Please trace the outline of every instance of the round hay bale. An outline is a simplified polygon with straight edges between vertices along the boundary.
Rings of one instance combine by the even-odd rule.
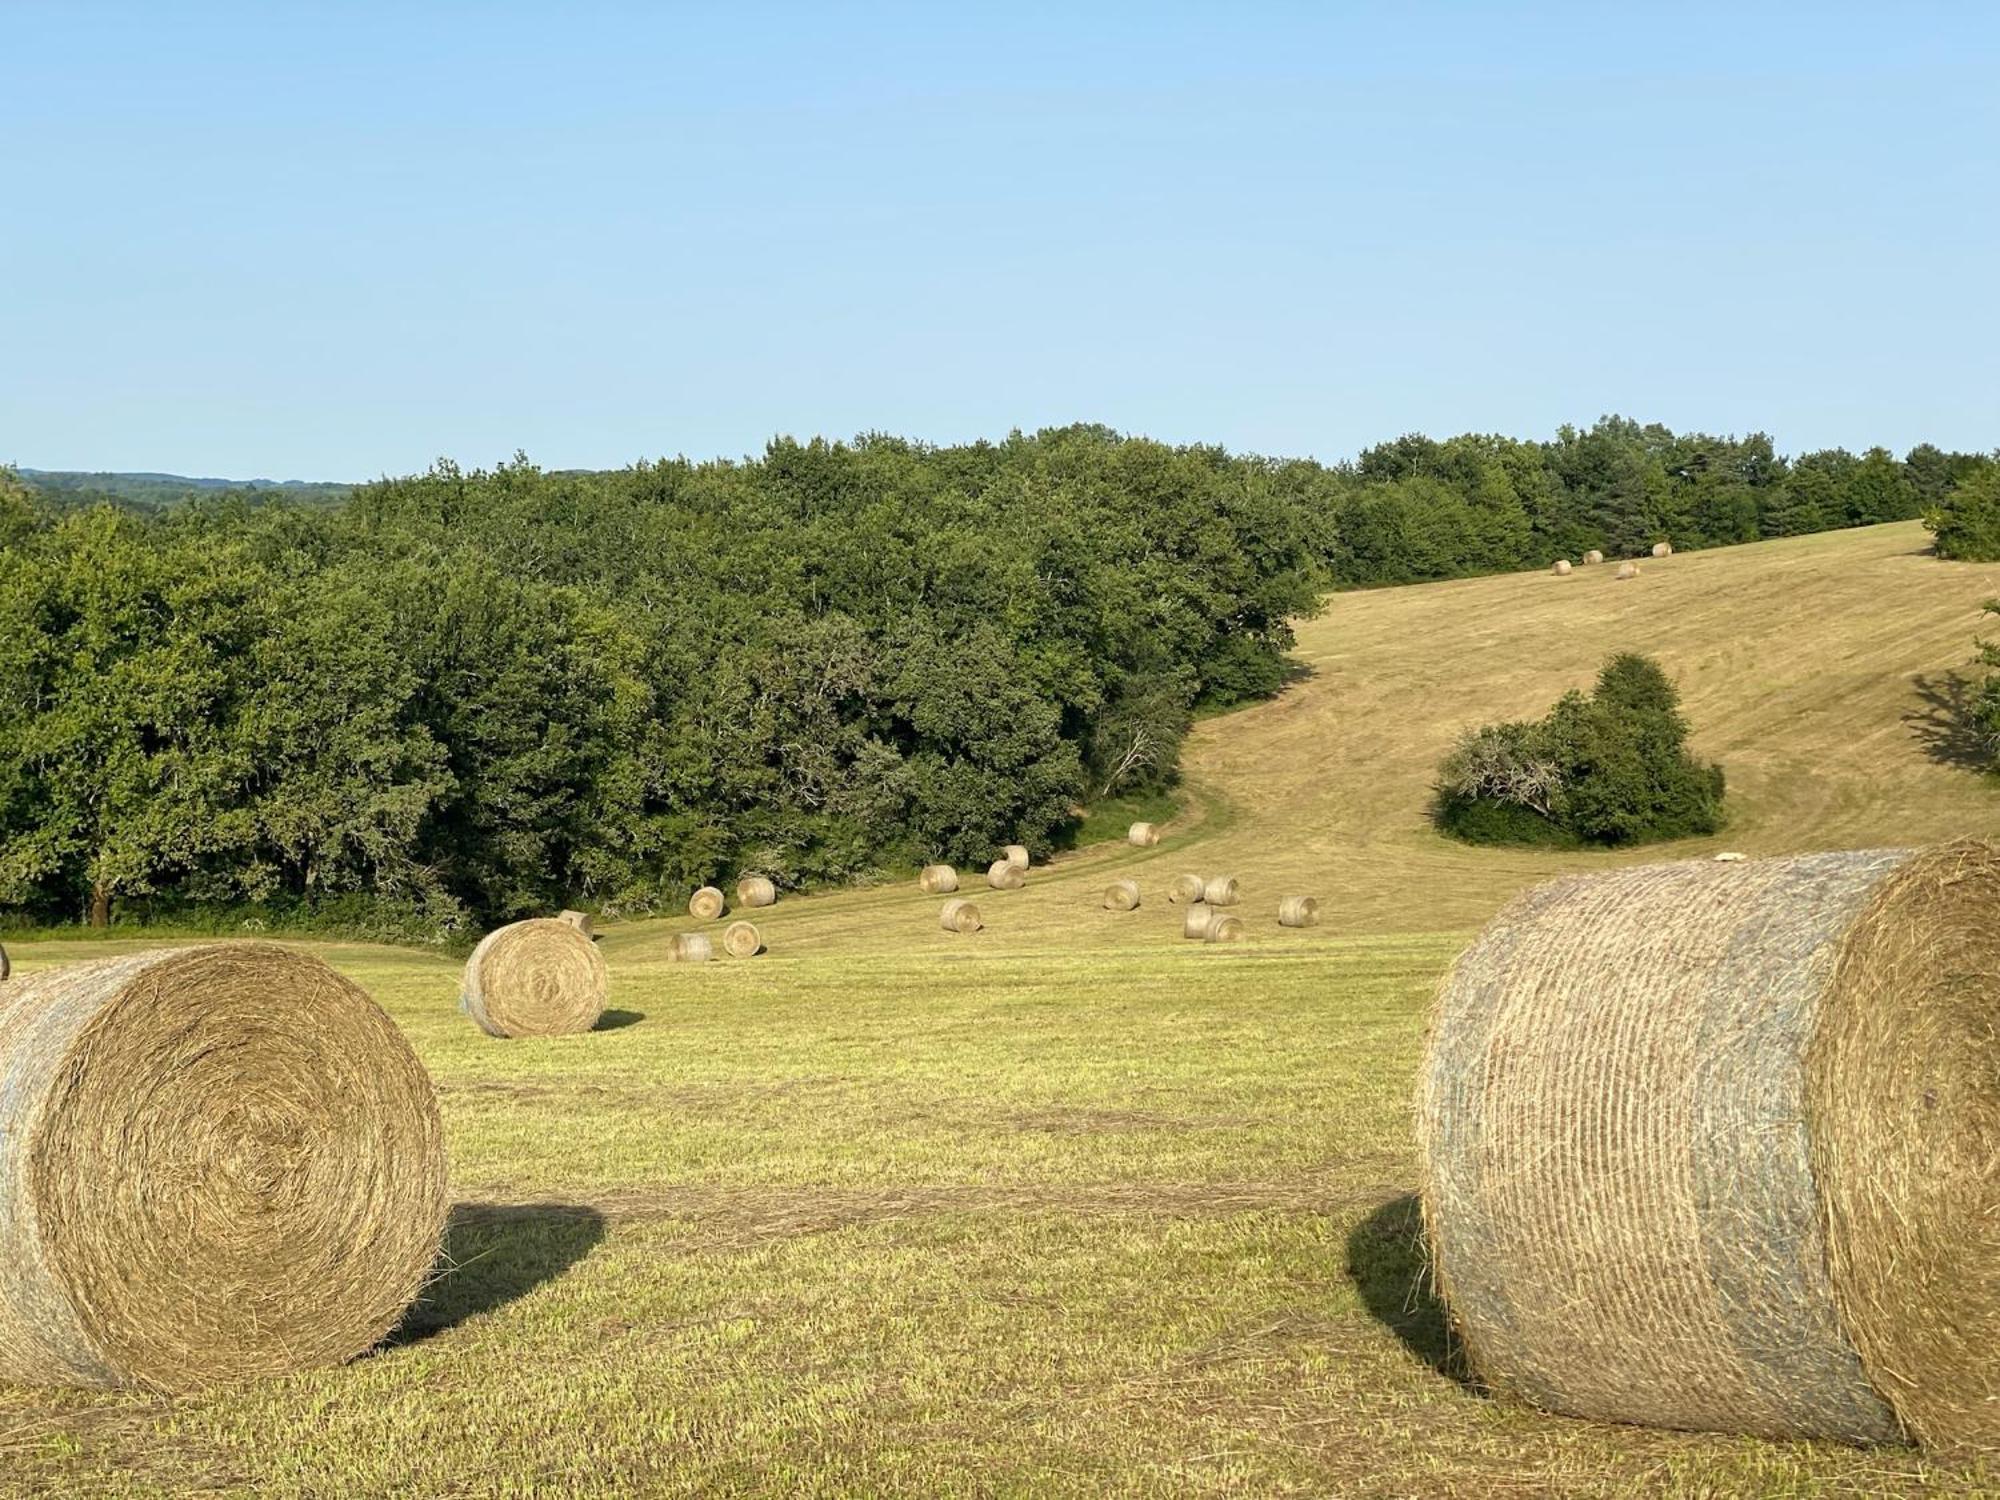
[[[772,906],[777,901],[777,891],[773,882],[764,876],[745,876],[737,882],[737,904],[742,907],[759,908]]]
[[[1615,573],[1615,581],[1624,581],[1636,578],[1641,575],[1638,563],[1629,561],[1620,564]]]
[[[988,869],[987,878],[989,886],[997,890],[1009,891],[1023,889],[1026,883],[1022,868],[1002,859],[994,862]]]
[[[1167,898],[1170,903],[1177,904],[1201,902],[1205,892],[1205,883],[1202,877],[1190,874],[1182,874],[1173,878],[1167,889]]]
[[[1235,943],[1247,940],[1247,926],[1240,917],[1217,913],[1208,925],[1206,941],[1210,943]]]
[[[933,895],[946,894],[956,891],[959,885],[959,877],[954,867],[943,864],[932,864],[924,867],[920,874],[919,881],[920,888],[924,893]]]
[[[1584,553],[1583,560],[1586,565],[1600,565],[1605,561],[1605,554],[1600,550],[1592,549]]]
[[[1673,555],[1673,549],[1670,543],[1662,541],[1655,544],[1651,550],[1651,556],[1655,558],[1665,558]]]
[[[675,937],[669,947],[668,960],[674,962],[710,962],[714,956],[713,945],[710,937],[707,933],[694,932],[680,934]]]
[[[1840,852],[1719,865],[1707,859],[1556,881],[1519,897],[1460,958],[1440,990],[1419,1091],[1424,1206],[1436,1272],[1475,1368],[1489,1385],[1549,1409],[1602,1420],[1874,1443],[1908,1437],[1932,1449],[2000,1452],[2000,889],[2000,844],[1967,841],[1924,851]]]
[[[559,913],[557,919],[573,927],[588,938],[594,936],[592,919],[586,912],[570,909],[565,909]]]
[[[1205,880],[1203,898],[1211,907],[1227,907],[1237,905],[1241,898],[1238,880],[1232,876],[1214,876]]]
[[[1573,572],[1572,564],[1566,559],[1559,559],[1553,564],[1552,571],[1555,576],[1568,576]]]
[[[1185,907],[1183,921],[1183,934],[1186,939],[1206,940],[1209,927],[1216,914],[1212,908],[1204,902],[1193,902]]]
[[[1156,824],[1141,821],[1133,823],[1128,832],[1128,842],[1135,847],[1149,848],[1158,845],[1161,835]]]
[[[1315,898],[1304,896],[1288,896],[1281,899],[1278,910],[1278,919],[1281,926],[1293,928],[1301,928],[1317,926],[1319,904]]]
[[[749,959],[763,951],[763,944],[758,928],[748,920],[736,920],[724,929],[722,937],[723,949],[729,957],[737,959]]]
[[[504,926],[488,934],[474,950],[464,969],[460,1006],[481,1030],[494,1037],[559,1036],[591,1031],[606,1007],[606,963],[593,942],[574,926],[559,919],[539,918]]]
[[[977,907],[968,899],[955,897],[945,902],[941,910],[940,925],[944,931],[961,935],[967,935],[979,932],[984,925]]]
[[[698,889],[689,900],[688,909],[691,916],[703,921],[713,921],[722,916],[726,905],[724,893],[714,886],[705,886]]]
[[[340,1363],[375,1347],[399,1322],[437,1262],[447,1213],[446,1156],[433,1086],[399,1030],[364,991],[313,956],[267,943],[227,943],[149,952],[39,971],[0,991],[0,1383],[187,1391]]]
[[[1724,851],[1713,856],[1714,862],[1727,863],[1744,862],[1748,856],[1740,852],[1730,851]]]
[[[1136,881],[1129,879],[1120,879],[1112,883],[1106,890],[1103,902],[1106,909],[1123,912],[1137,909],[1141,903],[1141,891]]]
[[[1003,852],[1004,861],[1018,870],[1025,871],[1030,867],[1030,856],[1027,847],[1017,844],[1006,845]]]

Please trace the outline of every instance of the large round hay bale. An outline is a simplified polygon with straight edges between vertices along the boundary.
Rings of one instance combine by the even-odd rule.
[[[969,899],[955,897],[945,902],[941,910],[940,925],[944,931],[962,935],[980,932],[984,923],[977,908]]]
[[[1204,902],[1194,902],[1186,906],[1183,917],[1183,936],[1192,940],[1206,940],[1210,924],[1217,913]]]
[[[773,882],[766,877],[753,875],[741,878],[736,885],[737,903],[740,907],[759,908],[771,906],[777,899],[777,891]]]
[[[1664,558],[1673,555],[1673,548],[1669,542],[1662,541],[1655,544],[1651,550],[1651,556],[1655,558]]]
[[[1289,896],[1281,898],[1278,910],[1278,919],[1281,926],[1292,928],[1303,928],[1317,925],[1319,904],[1315,898],[1304,896]]]
[[[947,894],[958,889],[960,877],[953,866],[942,864],[933,864],[924,867],[919,876],[920,889],[927,894]]]
[[[691,897],[688,904],[689,913],[698,920],[713,921],[722,916],[725,910],[726,902],[722,890],[712,886],[705,886],[698,889]]]
[[[585,912],[572,909],[566,909],[558,913],[557,919],[573,927],[587,937],[593,937],[593,925],[591,917]]]
[[[1583,560],[1586,565],[1601,565],[1605,560],[1605,555],[1601,550],[1591,549],[1584,553]]]
[[[1559,559],[1552,565],[1552,573],[1557,576],[1569,576],[1573,571],[1572,564],[1566,559]]]
[[[0,989],[0,1383],[187,1390],[339,1363],[371,1349],[398,1323],[437,1262],[446,1216],[446,1156],[432,1084],[398,1029],[363,991],[315,957],[275,945],[226,943],[147,952],[40,971]]]
[[[1119,879],[1106,888],[1103,904],[1107,909],[1124,912],[1137,909],[1141,903],[1141,891],[1136,881],[1129,879]]]
[[[1640,568],[1636,562],[1627,561],[1619,565],[1615,574],[1615,581],[1627,581],[1640,576]]]
[[[731,923],[723,930],[722,941],[724,952],[732,958],[743,959],[754,957],[764,949],[759,929],[752,923],[746,920],[738,920]]]
[[[1475,1368],[1488,1384],[1546,1408],[1596,1419],[1868,1442],[1908,1437],[1933,1448],[2000,1452],[2000,844],[1964,842],[1925,851],[1843,852],[1725,864],[1702,860],[1561,880],[1518,897],[1459,960],[1441,988],[1420,1089],[1425,1211],[1436,1272]]]
[[[1210,922],[1206,934],[1206,941],[1210,943],[1237,943],[1247,939],[1247,926],[1240,917],[1217,913]]]
[[[988,885],[994,889],[1006,891],[1023,889],[1026,883],[1022,868],[1005,859],[994,861],[987,873]]]
[[[1025,871],[1030,867],[1030,856],[1027,847],[1019,844],[1011,844],[1004,847],[1003,856],[1005,861],[1017,869]]]
[[[464,969],[461,1007],[480,1029],[495,1037],[557,1036],[588,1032],[595,1026],[606,1005],[607,964],[594,943],[573,925],[559,919],[540,918],[507,925],[488,934],[474,950]]]
[[[1204,882],[1204,900],[1212,907],[1227,907],[1237,905],[1241,898],[1239,883],[1234,876],[1212,876]]]
[[[678,934],[669,945],[668,960],[674,962],[710,962],[714,956],[713,945],[709,934],[698,932]]]
[[[1128,831],[1128,842],[1135,847],[1155,847],[1159,842],[1161,835],[1157,825],[1150,822],[1134,822]]]
[[[1167,887],[1167,900],[1174,904],[1188,904],[1202,901],[1205,891],[1205,883],[1202,877],[1190,874],[1182,874],[1174,877]]]

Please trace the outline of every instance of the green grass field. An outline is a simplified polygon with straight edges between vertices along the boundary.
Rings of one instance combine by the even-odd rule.
[[[2000,832],[2000,785],[1960,765],[1944,709],[2000,569],[1936,563],[1902,525],[1674,558],[1619,586],[1601,569],[1566,580],[1527,575],[1341,597],[1300,632],[1309,677],[1277,701],[1200,725],[1190,759],[1189,808],[1160,849],[1093,846],[1037,874],[1025,893],[974,892],[990,926],[974,939],[937,931],[936,901],[899,886],[794,898],[759,916],[771,952],[750,962],[673,966],[664,951],[684,922],[631,923],[606,932],[614,1011],[596,1034],[553,1042],[493,1042],[456,1014],[456,964],[381,947],[320,949],[388,1006],[432,1071],[446,1112],[457,1201],[448,1270],[395,1344],[354,1366],[195,1398],[0,1390],[0,1489],[22,1494],[465,1495],[1845,1495],[2000,1492],[2000,1475],[1883,1451],[1611,1427],[1540,1415],[1486,1399],[1463,1383],[1419,1276],[1409,1098],[1430,990],[1468,934],[1522,884],[1606,856],[1473,850],[1443,843],[1423,822],[1428,774],[1460,725],[1538,712],[1615,648],[1651,649],[1682,679],[1700,747],[1731,770],[1736,821],[1724,837],[1664,853],[1773,852]],[[1241,876],[1253,940],[1233,949],[1183,944],[1163,878],[1181,868]],[[1272,920],[1278,895],[1321,895],[1323,927],[1284,933]],[[129,945],[46,942],[15,950],[21,969]],[[1140,879],[1147,905],[1117,916],[1096,903],[1113,873]]]

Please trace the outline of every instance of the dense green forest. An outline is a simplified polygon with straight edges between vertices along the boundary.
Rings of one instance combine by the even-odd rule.
[[[56,502],[76,506],[108,502],[148,510],[163,509],[192,499],[237,496],[251,500],[280,500],[303,504],[337,504],[353,493],[354,485],[335,482],[250,480],[242,481],[146,472],[96,472],[20,469],[16,476],[30,489]]]
[[[775,441],[756,459],[551,474],[520,458],[487,472],[455,467],[362,486],[339,505],[263,491],[83,502],[0,479],[0,904],[29,922],[261,908],[274,920],[438,935],[580,900],[622,912],[678,907],[695,883],[753,871],[790,886],[850,878],[930,858],[981,862],[1006,840],[1045,851],[1071,836],[1086,803],[1168,788],[1192,714],[1272,692],[1284,681],[1289,625],[1323,591],[1535,566],[1592,547],[1632,554],[1663,538],[1682,549],[1930,514],[1991,480],[1994,460],[1933,449],[1777,456],[1767,438],[1712,438],[1611,418],[1543,444],[1492,437],[1402,438],[1336,467],[1177,448],[1085,425],[948,448],[871,435],[849,443]]]

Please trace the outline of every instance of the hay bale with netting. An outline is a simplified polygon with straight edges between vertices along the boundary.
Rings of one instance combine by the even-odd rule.
[[[1317,925],[1319,904],[1315,898],[1304,896],[1288,896],[1281,898],[1278,910],[1279,925],[1290,928],[1305,928]]]
[[[607,967],[595,944],[576,927],[560,919],[541,918],[508,925],[489,933],[475,948],[464,969],[460,1003],[466,1014],[487,1034],[497,1037],[547,1037],[589,1032],[597,1023],[606,1005]]]
[[[1185,908],[1183,918],[1183,936],[1191,940],[1206,940],[1209,928],[1216,915],[1215,910],[1204,902],[1193,902]]]
[[[1699,860],[1555,881],[1517,898],[1458,961],[1442,985],[1419,1087],[1424,1207],[1436,1274],[1475,1370],[1489,1386],[1547,1409],[1600,1420],[1870,1443],[1908,1438],[1937,1451],[2000,1453],[2000,844],[1967,841],[1922,851],[1841,852],[1725,864]]]
[[[1029,852],[1025,845],[1011,844],[1004,847],[1003,854],[1004,861],[1018,870],[1027,871],[1031,863]]]
[[[37,971],[0,991],[0,1383],[185,1392],[341,1363],[373,1349],[399,1322],[438,1262],[447,1210],[445,1147],[432,1084],[399,1030],[365,992],[313,956],[272,944],[228,943],[155,951]]]
[[[1141,892],[1137,882],[1131,879],[1121,879],[1113,882],[1106,890],[1102,904],[1107,909],[1123,912],[1135,910],[1141,905]]]
[[[1240,917],[1216,913],[1208,925],[1205,940],[1210,943],[1237,943],[1247,939],[1247,926]]]
[[[1237,905],[1241,898],[1239,883],[1234,876],[1213,876],[1204,881],[1204,899],[1211,907],[1227,907]]]
[[[993,862],[987,873],[987,880],[990,887],[997,890],[1010,891],[1023,889],[1026,883],[1022,868],[1004,859]]]
[[[773,882],[766,877],[753,875],[741,878],[736,885],[737,903],[740,907],[760,908],[772,906],[777,898],[777,891]]]
[[[1205,891],[1205,883],[1202,877],[1190,874],[1174,876],[1167,888],[1167,900],[1173,904],[1188,904],[1202,901]]]
[[[1135,847],[1149,848],[1155,846],[1159,843],[1161,835],[1159,828],[1154,823],[1141,821],[1133,823],[1128,831],[1128,842]]]
[[[920,890],[927,894],[940,895],[956,891],[959,886],[959,875],[953,866],[942,864],[933,864],[924,867],[919,876]]]
[[[970,900],[963,898],[954,898],[944,902],[940,915],[940,925],[944,931],[961,935],[967,935],[979,932],[983,926],[982,918],[976,906]]]
[[[1673,555],[1673,548],[1669,542],[1662,541],[1655,544],[1651,550],[1651,556],[1655,558],[1665,558]]]
[[[698,889],[690,898],[688,908],[690,915],[701,921],[712,921],[722,917],[726,908],[726,900],[722,891],[714,886],[705,886]]]
[[[1605,560],[1605,554],[1600,550],[1592,549],[1585,552],[1583,560],[1586,565],[1601,565]]]
[[[1573,571],[1572,564],[1566,559],[1558,559],[1552,566],[1552,573],[1556,576],[1569,576]]]
[[[714,956],[713,944],[709,935],[705,933],[695,932],[679,934],[670,943],[667,957],[670,962],[710,962]]]
[[[722,942],[725,953],[731,958],[746,959],[756,956],[763,951],[763,944],[759,930],[754,924],[746,920],[736,920],[723,931]]]
[[[592,919],[586,912],[570,909],[565,909],[559,913],[557,919],[573,927],[587,937],[594,936]]]
[[[1615,573],[1615,581],[1626,581],[1640,577],[1640,569],[1638,563],[1629,561],[1620,564]]]

